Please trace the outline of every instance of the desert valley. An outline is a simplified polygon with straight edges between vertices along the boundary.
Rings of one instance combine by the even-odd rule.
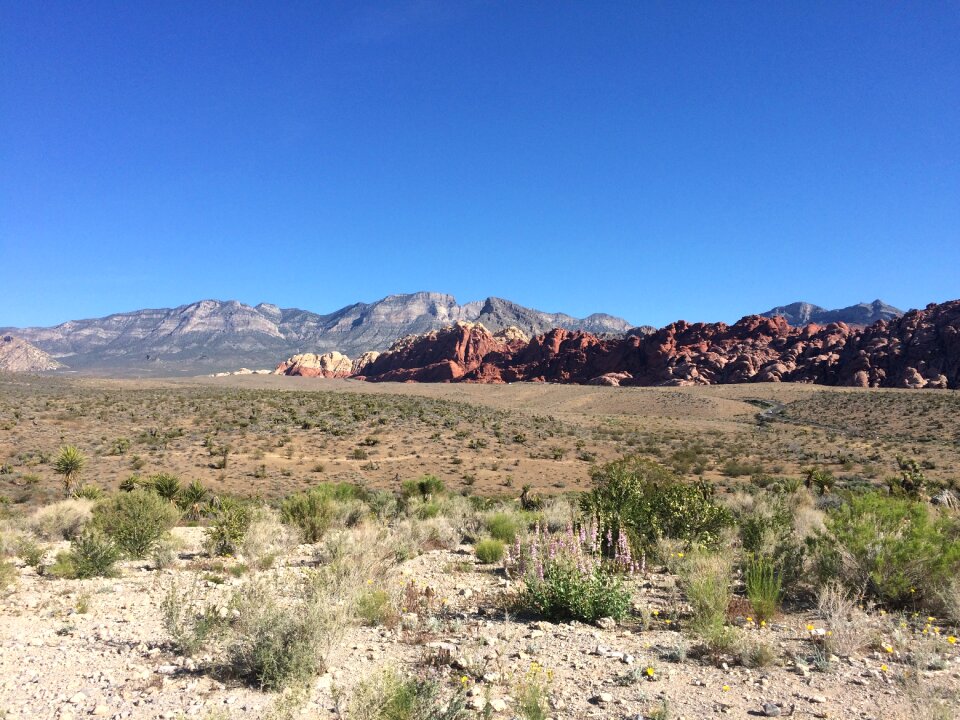
[[[2,516],[0,699],[5,717],[226,718],[694,717],[793,716],[823,718],[953,717],[960,694],[960,516],[960,396],[956,395],[958,302],[862,323],[790,326],[786,316],[747,318],[732,326],[679,323],[659,331],[555,329],[530,337],[514,324],[493,331],[470,319],[390,341],[360,366],[339,352],[301,354],[269,371],[138,379],[68,371],[69,356],[48,354],[71,340],[6,341],[17,362],[48,364],[0,376],[0,492]]]

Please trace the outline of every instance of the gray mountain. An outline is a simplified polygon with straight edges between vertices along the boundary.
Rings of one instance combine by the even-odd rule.
[[[805,302],[796,302],[788,305],[776,307],[760,315],[767,317],[783,316],[791,326],[799,326],[814,323],[823,325],[834,322],[843,322],[849,325],[870,325],[879,320],[887,320],[899,318],[904,312],[877,299],[871,303],[862,303],[839,309],[830,310]]]
[[[236,301],[205,300],[171,309],[146,309],[93,319],[71,321],[52,327],[9,330],[77,371],[157,375],[192,374],[245,367],[272,368],[283,358],[302,352],[320,353],[337,350],[353,357],[369,350],[384,350],[402,336],[427,332],[461,320],[481,322],[494,331],[513,325],[532,336],[557,327],[601,333],[623,333],[632,326],[626,320],[598,313],[583,319],[538,311],[496,297],[459,305],[451,295],[421,292],[404,295],[392,295],[372,303],[357,303],[325,315],[299,309],[284,309],[266,303],[251,307]]]

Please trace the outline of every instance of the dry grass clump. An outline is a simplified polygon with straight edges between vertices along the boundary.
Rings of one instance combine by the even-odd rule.
[[[825,629],[831,633],[825,637],[825,643],[831,652],[841,656],[853,655],[867,647],[871,644],[875,630],[868,615],[839,583],[831,583],[821,588],[817,595],[817,615],[824,621]]]
[[[294,529],[281,521],[280,514],[272,508],[264,506],[255,509],[252,513],[252,519],[239,544],[239,550],[244,560],[253,569],[265,569],[271,567],[278,557],[292,548],[297,542],[298,538]]]
[[[37,509],[27,521],[27,527],[40,538],[47,541],[66,540],[72,540],[80,535],[85,526],[92,520],[94,503],[90,500],[73,498],[57,502]]]

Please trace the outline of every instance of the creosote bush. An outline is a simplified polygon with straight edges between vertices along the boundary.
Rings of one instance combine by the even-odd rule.
[[[503,559],[506,547],[504,543],[500,540],[492,538],[488,538],[478,542],[474,547],[475,553],[480,562],[487,564],[496,563]]]
[[[960,573],[960,518],[937,510],[923,502],[871,492],[851,499],[828,513],[825,530],[817,539],[815,564],[821,583],[838,581],[850,591],[892,607],[921,606],[935,608],[943,592]]]
[[[591,474],[595,488],[581,497],[581,507],[585,515],[598,518],[604,538],[604,551],[609,554],[624,533],[638,549],[650,548],[661,538],[679,539],[690,545],[716,545],[720,540],[722,531],[732,524],[732,514],[713,500],[713,487],[703,482],[692,485],[681,482],[670,470],[652,461],[636,457],[627,457],[595,469]]]
[[[60,577],[81,579],[102,576],[107,577],[115,574],[114,566],[121,556],[121,549],[114,540],[97,529],[92,527],[85,530],[72,541],[70,551],[58,555],[56,562],[50,569],[51,574]]]
[[[334,502],[333,492],[325,486],[321,486],[302,493],[298,493],[285,499],[281,506],[281,516],[284,522],[297,528],[306,543],[315,543],[321,540],[333,523],[336,513]]]
[[[95,507],[93,521],[96,527],[112,538],[123,552],[133,558],[144,558],[164,538],[180,517],[180,513],[175,506],[149,490],[138,488],[129,492],[121,492],[108,497]]]

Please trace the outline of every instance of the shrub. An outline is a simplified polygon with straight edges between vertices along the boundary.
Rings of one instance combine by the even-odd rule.
[[[505,543],[514,543],[520,528],[520,524],[516,516],[510,513],[501,512],[489,516],[486,521],[487,530],[494,539],[499,540]]]
[[[376,676],[357,685],[350,703],[348,716],[354,720],[457,720],[468,716],[462,691],[450,698],[443,697],[442,689],[435,681],[408,676],[400,676],[394,669],[387,669]]]
[[[25,536],[20,538],[17,544],[17,555],[23,560],[25,564],[36,569],[39,573],[42,569],[42,563],[47,551],[47,547],[40,545],[33,537]]]
[[[0,593],[4,593],[7,589],[15,583],[17,576],[17,572],[15,566],[11,563],[5,560],[0,559]]]
[[[705,483],[691,485],[680,482],[668,469],[651,461],[634,457],[628,457],[608,464],[591,472],[595,488],[581,497],[581,506],[585,514],[598,518],[604,539],[603,548],[607,554],[613,553],[622,533],[633,543],[649,548],[661,537],[679,539],[688,544],[716,545],[720,540],[721,531],[732,523],[730,511],[713,501],[713,488]]]
[[[210,524],[205,531],[205,547],[211,555],[235,555],[249,528],[251,521],[251,515],[250,508],[242,502],[228,498],[220,498],[215,502]]]
[[[926,504],[905,498],[890,497],[879,493],[868,493],[851,499],[827,515],[825,532],[816,539],[816,567],[820,581],[826,583],[836,580],[855,593],[861,593],[882,603],[897,606],[936,603],[938,597],[960,571],[960,522],[957,518],[940,514]]]
[[[364,591],[357,600],[356,614],[361,623],[368,626],[393,625],[398,621],[398,614],[391,597],[385,590],[377,588],[371,588]]]
[[[126,493],[122,492],[112,496],[96,507],[94,511],[94,524],[111,537],[123,552],[134,558],[144,558],[176,523],[179,518],[179,512],[170,504],[152,492],[142,489],[137,489]]]
[[[711,651],[718,652],[727,650],[732,640],[732,628],[726,627],[726,612],[731,596],[732,570],[732,561],[729,556],[701,551],[688,555],[680,567],[681,583],[691,607],[691,629],[704,640]]]
[[[114,565],[120,558],[121,550],[111,538],[95,528],[89,528],[72,541],[70,551],[59,555],[55,564],[50,571],[54,574],[63,577],[80,579],[100,576],[107,577],[115,574]]]
[[[547,720],[549,716],[547,702],[547,688],[549,680],[541,665],[533,661],[522,679],[518,684],[515,690],[519,714],[525,720]]]
[[[331,526],[335,513],[335,509],[329,491],[321,488],[315,488],[303,493],[298,493],[285,499],[281,506],[281,516],[283,521],[298,528],[305,542],[310,543],[316,543],[322,538]]]
[[[503,541],[492,538],[481,540],[476,544],[474,549],[477,557],[482,563],[489,564],[498,562],[502,560],[505,553],[505,545]]]
[[[226,625],[225,617],[216,606],[199,600],[200,592],[196,586],[185,592],[180,591],[172,584],[161,602],[164,626],[171,638],[176,651],[181,655],[192,656],[196,654],[208,644],[213,636],[222,632]]]
[[[825,622],[825,629],[831,633],[823,637],[827,652],[845,656],[853,655],[869,645],[872,633],[869,616],[854,600],[846,589],[834,582],[821,587],[817,595],[817,614]]]
[[[82,530],[92,518],[93,502],[85,499],[70,499],[61,501],[39,509],[35,512],[28,522],[28,526],[36,535],[45,540],[71,540],[79,535]]]
[[[323,666],[319,644],[324,633],[321,609],[315,606],[312,596],[292,605],[282,604],[274,591],[265,582],[253,581],[234,597],[233,606],[239,613],[236,623],[232,627],[232,636],[226,651],[230,669],[241,677],[252,681],[261,688],[267,690],[278,690],[292,683],[308,681]]]
[[[587,532],[545,535],[539,530],[531,535],[527,544],[513,549],[510,560],[511,572],[515,572],[524,582],[523,602],[537,613],[552,619],[578,619],[591,623],[603,617],[623,618],[630,609],[630,594],[618,573],[618,566],[613,562],[605,562],[599,553],[599,543],[596,536]],[[632,566],[627,559],[627,567]]]
[[[782,579],[773,562],[769,557],[755,556],[750,558],[747,562],[744,574],[746,593],[758,621],[770,620],[777,612],[782,592]]]
[[[436,476],[427,474],[422,476],[418,479],[404,481],[401,486],[401,495],[406,498],[417,497],[423,498],[428,500],[434,496],[442,494],[445,490],[444,483]]]

